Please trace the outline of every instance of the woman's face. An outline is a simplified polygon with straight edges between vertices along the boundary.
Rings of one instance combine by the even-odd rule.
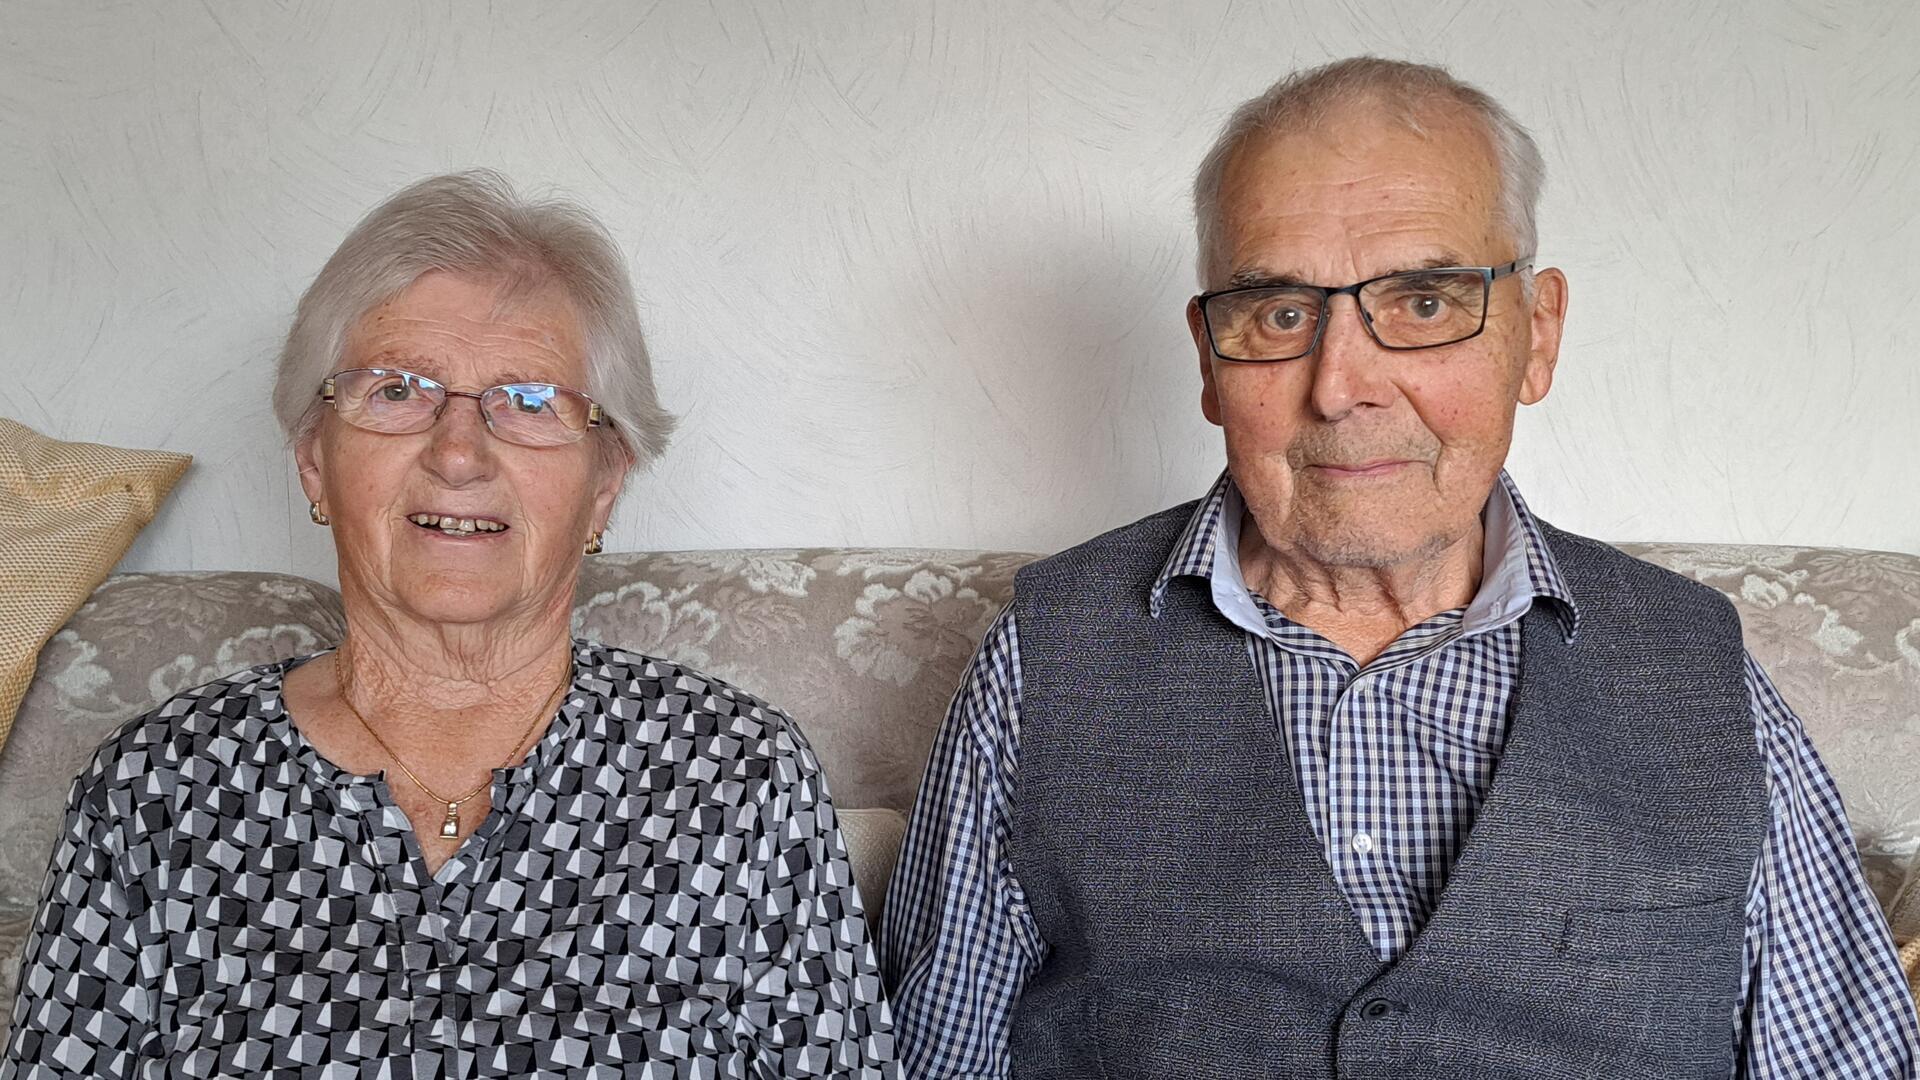
[[[296,452],[303,489],[331,517],[343,594],[392,617],[439,624],[535,623],[569,609],[583,547],[590,533],[605,527],[621,478],[596,445],[598,432],[574,443],[535,448],[507,443],[490,433],[473,398],[451,397],[432,427],[415,434],[362,431],[329,410]],[[396,368],[423,375],[455,391],[476,392],[495,385],[532,381],[585,389],[584,342],[572,304],[560,289],[547,287],[500,307],[500,282],[432,272],[360,319],[350,330],[339,368]],[[505,528],[457,535],[414,521],[422,515],[475,519]]]

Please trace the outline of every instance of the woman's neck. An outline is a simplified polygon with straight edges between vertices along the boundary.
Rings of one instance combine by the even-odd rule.
[[[446,752],[452,744],[490,758],[508,756],[519,747],[507,745],[571,674],[571,644],[567,623],[558,621],[514,631],[460,626],[415,627],[391,618],[356,619],[349,615],[347,634],[333,660],[334,691],[346,707],[397,752],[421,757]]]

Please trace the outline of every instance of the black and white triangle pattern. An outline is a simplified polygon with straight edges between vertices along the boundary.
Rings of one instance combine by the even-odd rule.
[[[281,677],[301,660],[265,665],[178,696],[117,732],[77,781],[25,961],[0,1080],[64,1077],[552,1077],[629,1078],[896,1077],[890,1022],[847,855],[816,759],[790,719],[747,693],[673,663],[576,641],[574,682],[549,731],[521,766],[496,774],[492,813],[436,876],[428,875],[409,825],[380,778],[351,775],[326,762],[295,730],[280,702]]]

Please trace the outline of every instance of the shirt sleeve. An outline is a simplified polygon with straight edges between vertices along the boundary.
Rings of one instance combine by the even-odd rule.
[[[151,1032],[148,978],[139,928],[146,906],[121,880],[115,853],[120,850],[98,779],[101,767],[98,762],[74,784],[39,905],[25,941],[11,1030],[0,1066],[0,1080],[54,1080],[58,1078],[130,1078],[137,1075],[142,1045]]]
[[[915,1078],[1001,1078],[1011,1075],[1008,1046],[1013,1007],[1045,956],[1045,948],[1007,858],[1019,729],[1020,671],[1016,621],[1010,609],[1001,611],[964,676],[935,743],[889,891],[882,942],[883,967],[894,996],[903,1066]]]
[[[1838,792],[1800,722],[1750,656],[1746,672],[1756,731],[1770,775],[1771,825],[1749,895],[1744,1006],[1740,1022],[1740,1075],[1748,1080],[1848,1077],[1915,1078],[1917,1043],[1915,1008],[1898,963],[1884,918],[1860,871],[1857,852]]]
[[[790,721],[775,734],[776,750],[750,853],[744,990],[735,1035],[754,1057],[756,1077],[898,1080],[891,1020],[848,853],[816,757]]]

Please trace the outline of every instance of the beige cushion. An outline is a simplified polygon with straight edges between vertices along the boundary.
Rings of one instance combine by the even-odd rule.
[[[897,860],[907,823],[905,815],[888,808],[839,810],[838,822],[849,852],[855,879],[870,927],[877,927],[884,904],[887,886]]]
[[[0,746],[11,731],[15,711],[32,677],[40,648],[101,582],[154,513],[191,460],[190,455],[53,441],[12,420],[0,418]]]

